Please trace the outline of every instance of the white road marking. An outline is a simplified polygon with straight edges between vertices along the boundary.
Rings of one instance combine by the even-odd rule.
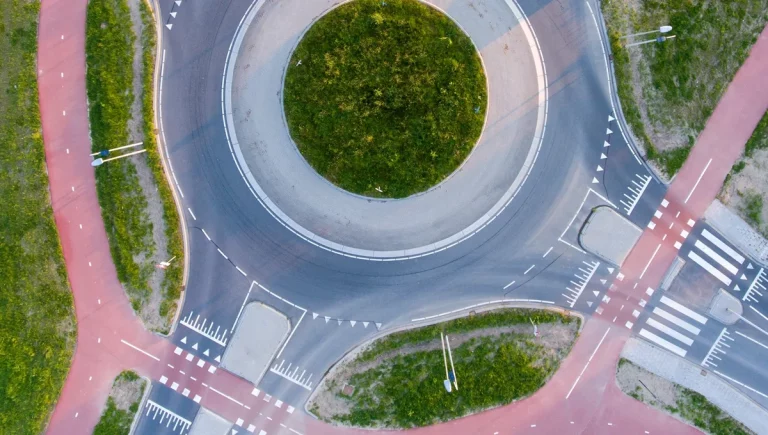
[[[217,250],[224,258],[228,260],[229,258],[225,255],[221,249],[217,248]]]
[[[639,335],[654,343],[655,343],[672,352],[684,358],[687,352],[687,351],[672,343],[650,332],[645,329],[641,329]]]
[[[197,220],[196,217],[191,209],[191,208],[188,207],[188,210],[193,219],[194,220],[196,221]]]
[[[591,280],[600,264],[600,261],[594,261],[590,263],[583,261],[582,263],[587,266],[587,270],[579,268],[583,275],[574,275],[578,282],[572,281],[569,282],[576,288],[574,289],[566,286],[566,290],[570,292],[572,296],[565,296],[571,308],[573,307],[588,284],[590,280]]]
[[[616,206],[606,198],[601,195],[597,192],[590,188],[588,188],[587,192],[584,197],[578,208],[567,226],[558,238],[558,242],[559,241],[579,251],[579,252],[586,253],[582,249],[562,239],[562,238],[569,229],[578,215],[587,199],[590,193],[594,193],[598,197],[616,209]]]
[[[674,245],[675,249],[679,250],[680,249],[682,245],[679,241],[675,241]]]
[[[411,322],[419,322],[456,313],[473,309],[482,306],[515,302],[537,303],[550,305],[554,305],[553,301],[526,299],[500,299],[476,304],[437,314],[419,318],[412,319]]]
[[[768,398],[768,395],[765,394],[751,387],[725,375],[722,373],[716,370],[713,371],[720,376],[733,382],[753,392],[762,396],[763,397]]]
[[[702,324],[706,324],[707,318],[691,310],[679,303],[665,296],[662,296],[660,302],[672,308],[696,321]]]
[[[663,213],[659,210],[658,209],[654,212],[654,216],[658,219],[660,219],[663,215]]]
[[[753,292],[761,296],[763,295],[757,289],[758,286],[764,290],[767,288],[760,282],[764,277],[764,268],[761,268],[745,294],[742,300],[745,301],[749,299],[753,302],[758,302],[758,299],[753,296]]]
[[[691,346],[693,342],[692,339],[659,322],[652,318],[649,318],[647,322],[648,325],[668,335],[689,346]]]
[[[682,328],[696,335],[700,334],[700,329],[685,321],[658,307],[653,308],[653,314],[657,315],[662,318],[669,321]]]
[[[693,193],[697,187],[708,168],[712,161],[711,157],[701,173],[692,189],[691,190],[683,203],[687,203]]]
[[[159,360],[161,359],[145,351],[130,343],[126,341],[121,339],[121,342],[126,345],[144,354],[157,361],[161,361]],[[100,343],[100,339],[99,337],[99,341]]]
[[[754,311],[760,316],[767,321],[768,321],[768,317],[759,311],[751,305],[748,307]]]
[[[721,272],[700,256],[694,251],[691,251],[688,253],[688,257],[716,278],[722,282],[727,286],[731,285],[732,280],[726,276]]]
[[[147,400],[145,407],[147,411],[145,415],[147,416],[154,411],[152,418],[153,422],[160,413],[160,419],[159,423],[162,424],[164,419],[167,417],[166,427],[170,428],[170,424],[173,423],[174,425],[172,429],[174,432],[178,428],[180,434],[189,429],[192,423],[188,420],[151,400]]]
[[[716,355],[719,353],[725,355],[726,353],[724,347],[731,348],[725,341],[726,340],[735,341],[729,335],[725,326],[716,340],[711,347],[703,360],[702,359],[701,365],[705,367],[711,366],[718,367],[712,360],[711,358],[722,359]]]
[[[194,313],[190,310],[189,314],[179,321],[180,324],[202,335],[223,346],[226,346],[228,340],[226,336],[228,331],[226,328],[223,332],[219,333],[220,329],[218,325],[214,331],[214,322],[209,322],[206,328],[207,319],[203,319],[202,324],[200,321],[200,315],[198,314],[193,321],[193,317]]]
[[[738,331],[736,331],[736,334],[741,336],[764,348],[768,350],[768,346]]]
[[[160,383],[164,385],[167,383],[168,379],[166,376],[161,376],[159,380]]]
[[[234,267],[244,276],[247,277],[247,274],[241,269],[237,266]]]
[[[241,402],[240,402],[232,397],[218,390],[211,386],[207,387],[212,391],[233,402],[241,406],[245,405]]]
[[[653,254],[644,268],[642,272],[639,277],[639,279],[642,279],[648,268],[653,260],[657,254],[661,246],[661,244],[659,244]]]
[[[734,275],[738,273],[738,268],[726,260],[716,252],[700,240],[696,240],[694,246],[714,260],[719,264],[724,267],[727,271]]]
[[[544,254],[542,258],[546,258],[546,257],[553,249],[553,247],[550,247]]]
[[[536,265],[531,265],[524,273],[524,275],[528,275],[526,274],[531,271],[535,266]]]
[[[507,290],[506,289],[514,284],[515,284],[516,281],[512,280],[514,281],[512,281],[503,287],[503,290]]]
[[[667,207],[669,204],[668,200],[664,199],[663,199],[661,203],[661,206],[665,208],[667,208]]]
[[[591,355],[584,367],[572,386],[565,398],[567,400],[576,386],[582,376],[586,370],[591,361],[606,337],[609,331],[610,331],[610,327],[606,329],[606,330],[603,336]]]
[[[655,229],[656,225],[656,223],[652,221],[650,221],[647,226],[648,228],[652,230]]]
[[[634,186],[630,185],[626,188],[630,191],[630,194],[624,194],[627,200],[626,203],[623,199],[619,201],[624,207],[624,210],[628,216],[630,215],[646,190],[651,180],[651,175],[645,175],[635,174],[635,177],[639,179],[639,183],[633,179],[631,182]]]
[[[294,366],[290,362],[287,367],[283,367],[285,360],[282,360],[280,364],[275,363],[270,369],[270,372],[274,373],[304,388],[309,391],[312,391],[312,384],[311,379],[313,375],[311,372],[308,377],[305,377],[306,369],[299,374],[298,372],[299,366]],[[291,367],[295,369],[291,372]]]
[[[245,305],[251,293],[254,283],[252,282],[246,295],[244,299],[240,309],[235,319],[231,328],[231,331],[234,331],[238,321],[241,315]]]
[[[740,264],[744,264],[745,258],[740,254],[710,232],[706,228],[702,232],[702,236],[708,240]]]

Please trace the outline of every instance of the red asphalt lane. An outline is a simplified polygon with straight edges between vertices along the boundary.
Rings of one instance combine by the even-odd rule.
[[[201,404],[232,421],[243,418],[246,426],[255,419],[269,433],[298,429],[303,433],[371,433],[371,431],[343,430],[312,419],[300,411],[287,413],[285,404],[278,408],[273,397],[268,403],[262,393],[254,397],[251,384],[221,369],[210,372],[210,364],[198,367],[198,359],[186,360],[187,352],[177,355],[171,342],[146,331],[135,316],[116,277],[96,195],[94,173],[89,161],[90,143],[85,92],[84,32],[86,0],[46,0],[41,6],[38,47],[38,82],[41,114],[53,209],[74,297],[78,326],[78,339],[73,364],[46,432],[53,434],[90,433],[97,422],[114,378],[122,370],[131,368],[155,381],[165,375],[168,384],[178,381],[178,392],[189,386],[190,396],[201,395]],[[621,315],[631,320],[631,311],[619,303],[625,296],[629,305],[639,304],[647,286],[656,285],[676,253],[657,231],[646,230],[621,271],[625,280],[616,280],[609,295],[613,302],[602,303],[603,314],[588,320],[575,346],[551,381],[531,397],[500,408],[452,422],[411,431],[415,433],[553,433],[613,433],[630,430],[639,433],[697,433],[696,430],[621,393],[615,383],[615,362],[630,332],[617,318]],[[766,29],[737,74],[670,189],[668,201],[692,217],[700,216],[719,190],[723,180],[768,105],[768,86],[764,85],[768,72],[768,33]],[[685,200],[695,185],[695,192]]]

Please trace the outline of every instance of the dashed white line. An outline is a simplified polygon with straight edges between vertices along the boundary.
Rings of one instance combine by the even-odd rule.
[[[503,290],[507,290],[506,289],[514,284],[515,284],[516,281],[512,280],[514,281],[512,281],[505,286],[504,285]]]
[[[210,240],[211,242],[211,238],[210,237],[204,229],[201,229],[203,233],[209,242]]]
[[[222,256],[226,259],[228,260],[229,258],[225,255],[221,249],[217,248],[217,250],[221,255]]]
[[[196,217],[191,209],[191,208],[188,207],[188,210],[190,214],[193,218],[193,220],[197,221]]]
[[[536,265],[531,265],[524,273],[524,275],[528,275],[526,274],[529,273],[535,266]]]
[[[549,253],[553,250],[553,247],[550,247],[544,254],[542,258],[546,258]]]

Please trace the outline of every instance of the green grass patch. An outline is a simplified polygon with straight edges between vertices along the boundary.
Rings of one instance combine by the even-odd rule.
[[[755,151],[768,148],[768,111],[761,119],[752,134],[752,135],[745,145],[745,153],[746,157],[752,157]]]
[[[133,74],[132,63],[134,54],[133,45],[135,38],[131,25],[130,13],[126,0],[92,0],[88,3],[86,22],[86,56],[87,72],[86,79],[93,152],[129,144],[128,122],[131,116],[131,107],[134,97],[132,87]],[[113,259],[119,280],[124,284],[134,309],[138,311],[151,292],[148,279],[153,270],[153,264],[147,262],[137,263],[136,258],[152,256],[155,248],[152,238],[152,225],[146,212],[147,202],[139,184],[137,172],[133,164],[127,159],[119,159],[103,165],[95,170],[98,197]]]
[[[480,59],[472,42],[450,18],[416,0],[355,0],[338,7],[317,21],[307,32],[293,54],[285,77],[284,108],[290,132],[300,151],[315,170],[338,186],[352,192],[369,196],[402,198],[425,190],[441,181],[456,169],[470,153],[482,130],[487,102],[486,80]]]
[[[184,257],[180,220],[172,192],[164,172],[156,138],[155,116],[153,103],[154,89],[156,37],[155,21],[151,11],[146,1],[140,1],[140,8],[141,16],[144,27],[142,38],[142,117],[144,140],[148,165],[152,171],[163,207],[163,218],[165,225],[165,234],[167,241],[167,251],[169,258],[175,258],[170,267],[165,270],[162,284],[163,292],[163,300],[159,308],[160,315],[164,318],[171,320],[175,314],[182,289]]]
[[[564,327],[572,336],[563,340],[561,347],[553,348],[533,336],[532,320],[539,324],[570,324],[574,318],[543,310],[508,309],[486,313],[439,324],[393,334],[376,341],[368,350],[357,357],[349,366],[353,373],[345,383],[354,386],[354,393],[349,397],[337,392],[337,397],[348,405],[349,412],[331,416],[329,420],[360,427],[408,428],[424,426],[450,420],[489,408],[503,405],[530,395],[544,385],[558,367],[561,358],[567,354],[575,338],[575,327]],[[480,330],[477,336],[467,336],[464,342],[452,349],[459,388],[448,394],[444,388],[445,371],[442,351],[438,345],[441,330],[455,338],[461,334]],[[503,331],[492,336],[488,329],[510,327],[524,324],[526,333]],[[330,385],[335,391],[339,385]]]
[[[128,435],[135,415],[138,410],[145,387],[144,381],[133,371],[123,371],[116,379],[111,393],[107,400],[106,408],[102,414],[100,420],[94,428],[93,435]],[[127,409],[121,409],[113,397],[113,394],[126,394],[126,391],[115,391],[122,389],[131,388],[134,390],[132,395],[137,396],[128,406]]]
[[[744,202],[742,212],[748,222],[755,228],[759,230],[762,226],[763,222],[762,214],[763,206],[763,198],[758,192],[747,192],[743,197]]]
[[[669,176],[678,172],[688,152],[673,150],[660,154],[646,132],[652,130],[657,137],[678,137],[678,147],[685,148],[703,129],[714,108],[738,69],[746,58],[759,33],[768,21],[768,0],[734,0],[726,2],[717,2],[701,0],[650,0],[632,3],[619,0],[607,0],[602,3],[614,57],[619,95],[627,122],[648,150],[648,158],[659,161]],[[651,44],[627,49],[621,46],[619,36],[657,28],[663,24],[671,25],[676,38],[660,44]],[[640,78],[632,76],[629,49],[640,56],[635,66]],[[642,102],[636,99],[637,94],[642,95]]]
[[[43,431],[67,375],[76,339],[76,324],[72,299],[61,248],[52,214],[39,111],[36,66],[38,18],[40,3],[36,1],[4,1],[0,18],[0,125],[0,197],[4,199],[0,212],[0,342],[0,432],[11,434],[39,434]]]

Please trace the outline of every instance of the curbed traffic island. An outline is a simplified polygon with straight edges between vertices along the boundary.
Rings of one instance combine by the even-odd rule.
[[[497,310],[391,334],[364,345],[332,368],[306,406],[309,411],[326,422],[345,426],[396,429],[425,426],[454,419],[510,403],[533,394],[550,379],[572,347],[580,326],[579,318],[548,310],[514,308]]]

